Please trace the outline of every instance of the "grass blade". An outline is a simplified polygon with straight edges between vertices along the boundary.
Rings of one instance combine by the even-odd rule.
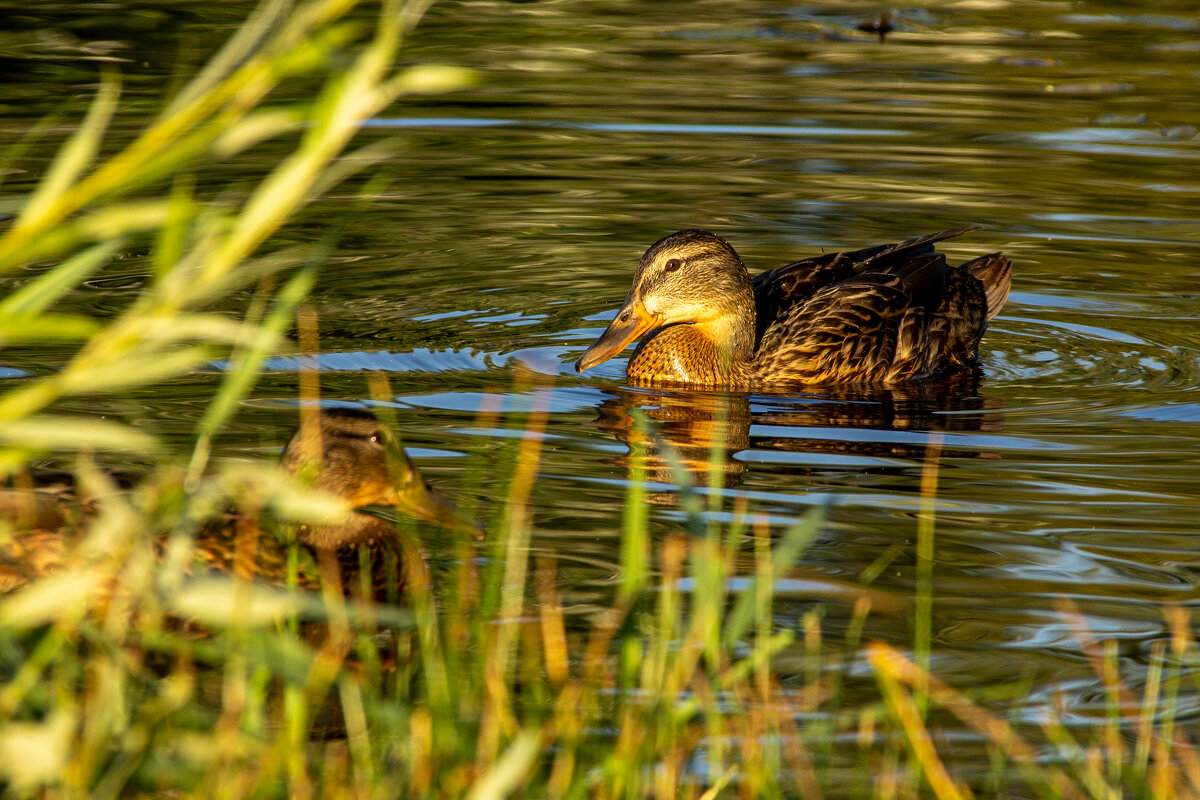
[[[0,423],[0,442],[43,451],[52,450],[71,452],[82,450],[100,450],[133,453],[152,453],[161,450],[161,445],[155,437],[122,424],[98,419],[89,419],[45,414]]]
[[[14,227],[25,227],[42,217],[66,194],[68,189],[91,163],[99,149],[100,143],[115,110],[120,92],[120,83],[115,73],[106,71],[102,76],[99,90],[82,123],[68,142],[59,152],[53,164],[28,201]]]
[[[0,319],[0,344],[20,344],[24,343],[37,344],[53,341],[63,341],[87,338],[101,330],[99,323],[89,317],[63,314],[43,314],[31,319],[19,317]]]
[[[125,243],[125,238],[118,238],[97,245],[82,252],[23,286],[0,301],[0,317],[8,321],[15,317],[30,317],[42,311],[64,295],[111,258]]]
[[[771,570],[768,580],[772,584],[780,579],[796,562],[819,531],[826,517],[825,507],[813,507],[803,520],[787,528],[770,558]],[[749,586],[739,594],[726,620],[724,642],[727,647],[733,647],[746,633],[754,619],[760,578],[756,576]]]
[[[308,267],[293,277],[279,294],[271,312],[257,329],[258,335],[232,361],[232,365],[216,394],[196,428],[197,436],[189,470],[189,481],[196,481],[207,463],[213,435],[232,417],[237,405],[254,385],[261,373],[262,364],[271,352],[270,348],[290,323],[298,306],[311,290],[316,278],[316,267]]]

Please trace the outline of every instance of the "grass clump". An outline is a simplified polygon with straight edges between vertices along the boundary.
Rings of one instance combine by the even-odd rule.
[[[453,88],[468,77],[451,68],[394,66],[401,41],[428,4],[386,1],[369,10],[350,0],[315,0],[301,4],[263,2],[217,55],[129,142],[109,145],[105,136],[120,107],[120,78],[108,71],[87,114],[31,192],[10,202],[14,214],[0,230],[0,273],[33,275],[0,302],[0,347],[31,347],[50,341],[79,342],[74,354],[49,375],[24,380],[0,395],[0,470],[15,486],[4,498],[17,506],[0,533],[0,550],[11,568],[44,572],[30,555],[45,543],[57,569],[0,602],[0,781],[18,795],[41,787],[99,796],[122,794],[136,777],[143,786],[205,784],[208,765],[261,757],[261,749],[234,746],[264,724],[264,710],[253,704],[264,673],[245,672],[254,651],[291,676],[323,662],[296,640],[299,614],[327,616],[303,597],[188,580],[192,534],[230,507],[294,518],[320,513],[319,505],[266,465],[211,465],[211,443],[252,387],[266,356],[288,348],[285,337],[329,243],[279,246],[271,238],[306,203],[391,154],[385,143],[350,149],[360,124],[404,94]],[[184,453],[146,430],[109,419],[55,413],[56,404],[110,394],[188,374],[220,358],[229,365]],[[110,317],[58,310],[60,300],[118,256],[148,249],[152,278],[133,301]],[[231,162],[266,140],[295,144],[287,155],[247,178],[251,188],[245,199],[200,196],[193,175],[215,162]],[[76,459],[75,502],[46,510],[26,468],[47,453]],[[215,721],[198,708],[200,664],[225,673],[228,699]],[[150,466],[131,488],[92,464],[97,452]],[[181,635],[180,622],[200,613],[224,634],[200,642]],[[59,516],[41,539],[15,535],[42,520],[25,512],[42,510]],[[32,146],[26,141],[4,151],[0,177]],[[312,682],[333,682],[338,669],[326,666]],[[285,618],[291,621],[268,637],[251,636]],[[311,88],[311,100],[297,104],[291,96]],[[292,738],[289,744],[303,754],[307,740]],[[288,731],[307,731],[292,719]]]

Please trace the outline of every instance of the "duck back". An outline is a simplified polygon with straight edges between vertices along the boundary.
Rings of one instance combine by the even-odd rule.
[[[871,382],[893,384],[948,370],[975,367],[977,347],[987,324],[1007,299],[1011,280],[1011,262],[1001,254],[991,254],[952,268],[933,247],[937,242],[978,228],[974,226],[923,236],[903,242],[808,258],[754,277],[757,340],[754,367],[761,383]]]

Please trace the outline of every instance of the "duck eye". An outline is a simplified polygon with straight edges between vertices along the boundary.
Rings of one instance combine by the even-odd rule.
[[[665,271],[669,273],[676,272],[681,266],[681,261],[678,259],[671,259],[666,262],[664,267]]]

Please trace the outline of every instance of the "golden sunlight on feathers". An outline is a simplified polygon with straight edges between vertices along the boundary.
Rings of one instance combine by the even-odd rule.
[[[579,372],[614,357],[637,338],[643,337],[626,369],[630,384],[669,385],[745,390],[831,383],[892,384],[976,366],[978,345],[989,321],[1006,302],[1011,284],[1011,261],[996,252],[952,268],[934,246],[939,241],[979,229],[972,226],[850,252],[815,256],[751,277],[734,249],[719,236],[700,230],[679,231],[655,243],[642,258],[625,301],[616,318],[574,365]]]

